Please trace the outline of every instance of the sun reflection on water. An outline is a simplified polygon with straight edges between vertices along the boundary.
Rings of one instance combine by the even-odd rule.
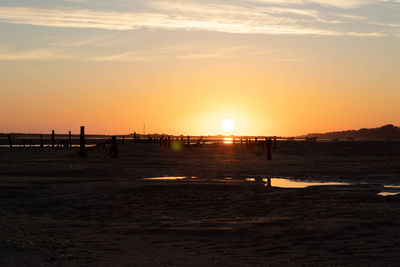
[[[233,138],[229,137],[225,137],[224,139],[223,137],[223,143],[226,144],[233,144]]]
[[[286,188],[305,188],[311,186],[322,186],[343,185],[349,185],[348,183],[332,182],[317,182],[303,181],[295,180],[280,178],[246,178],[246,180],[252,182],[259,181],[263,181],[267,187],[268,186]]]

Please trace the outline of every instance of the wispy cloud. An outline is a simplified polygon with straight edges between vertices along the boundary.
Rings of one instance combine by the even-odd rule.
[[[254,3],[266,3],[270,4],[291,5],[296,5],[317,4],[323,6],[332,7],[336,7],[344,9],[355,8],[362,6],[374,4],[377,4],[385,2],[398,3],[400,2],[399,0],[246,0],[246,1]]]
[[[270,50],[266,51],[254,46],[234,46],[232,47],[226,47],[215,49],[208,50],[199,52],[186,52],[182,55],[177,57],[184,59],[192,60],[215,59],[225,59],[248,58],[255,57],[259,58],[263,58],[264,61],[273,62],[300,62],[309,61],[310,59],[306,57],[302,56],[291,55],[288,51],[281,50]]]
[[[382,26],[387,27],[400,28],[400,23],[389,23],[373,22],[369,22],[369,24],[374,25]]]
[[[99,37],[89,38],[84,39],[74,40],[57,40],[51,43],[56,46],[67,47],[74,47],[78,48],[81,47],[90,46],[94,44],[98,45],[101,41],[107,40],[111,37],[109,36],[103,36]]]
[[[30,50],[18,51],[7,49],[3,47],[0,47],[0,60],[5,61],[14,61],[27,60],[31,61],[40,60],[55,60],[60,59],[71,58],[72,56],[61,53],[59,51],[51,49],[34,49]]]
[[[262,46],[256,45],[231,45],[215,46],[211,45],[206,47],[202,44],[195,42],[186,42],[167,45],[153,45],[137,49],[123,49],[118,52],[114,52],[101,50],[92,52],[84,51],[79,51],[80,47],[70,46],[57,46],[51,45],[47,48],[35,49],[21,49],[17,50],[10,47],[4,46],[0,47],[0,61],[35,61],[39,60],[43,61],[68,60],[90,62],[148,62],[167,59],[194,60],[219,59],[260,58],[260,57],[267,61],[280,62],[295,62],[308,60],[301,56],[292,53],[281,49],[271,49],[265,50]]]
[[[265,55],[265,52],[256,47],[244,46],[229,46],[210,48],[206,48],[194,43],[190,42],[188,43],[182,43],[178,45],[154,46],[143,50],[131,51],[107,55],[100,55],[84,58],[85,61],[104,62],[112,61],[113,62],[142,62],[169,58],[196,60],[203,59],[229,59],[240,58],[245,56],[247,57],[261,55]]]
[[[82,58],[83,61],[94,62],[144,62],[157,60],[167,56],[159,53],[155,53],[148,51],[132,51],[130,52],[118,53],[114,54],[104,55],[98,55]]]
[[[110,30],[131,30],[141,28],[148,28],[170,30],[186,30],[211,31],[240,34],[307,35],[382,36],[380,32],[363,31],[359,32],[338,27],[334,28],[330,26],[343,23],[342,19],[349,19],[351,15],[340,14],[339,16],[323,14],[314,9],[282,6],[261,5],[265,3],[286,4],[295,3],[299,4],[311,1],[293,0],[275,0],[267,1],[247,0],[259,6],[233,4],[211,3],[201,3],[193,1],[171,1],[167,3],[159,1],[149,1],[145,8],[131,12],[109,11],[104,11],[85,9],[59,8],[17,7],[9,6],[0,6],[0,22],[51,27],[94,28]],[[344,1],[341,2],[343,6],[356,6],[362,1],[352,0],[350,4]],[[321,1],[313,1],[314,2],[329,4],[334,1]]]

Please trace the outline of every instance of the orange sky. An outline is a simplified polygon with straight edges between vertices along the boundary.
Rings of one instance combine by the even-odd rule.
[[[77,134],[80,125],[85,125],[88,133],[126,134],[134,131],[141,132],[145,122],[147,132],[154,133],[203,135],[224,133],[219,125],[224,118],[232,118],[236,123],[235,130],[228,134],[245,135],[274,135],[291,136],[317,132],[375,127],[390,123],[400,125],[400,77],[397,72],[400,67],[400,32],[393,26],[376,26],[390,21],[393,25],[399,17],[391,16],[392,8],[399,8],[399,4],[393,2],[390,8],[381,3],[366,5],[359,1],[334,5],[332,1],[325,5],[323,0],[292,4],[275,1],[253,2],[273,12],[281,14],[278,18],[294,25],[276,24],[272,30],[270,26],[256,27],[263,19],[256,6],[252,9],[242,1],[235,1],[230,10],[235,23],[224,25],[215,23],[216,16],[226,16],[214,5],[208,6],[197,1],[190,1],[194,6],[185,6],[186,21],[166,21],[166,14],[174,14],[183,2],[173,1],[169,9],[160,11],[156,0],[151,0],[153,12],[158,12],[164,24],[155,24],[142,14],[139,28],[124,28],[134,17],[127,16],[122,22],[102,11],[94,11],[97,7],[88,0],[82,10],[78,2],[67,7],[48,7],[47,1],[38,1],[37,7],[26,4],[25,9],[10,6],[13,2],[8,0],[0,9],[0,86],[1,93],[0,120],[0,132],[48,132],[54,129],[59,133],[71,130]],[[107,25],[94,26],[65,24],[66,9],[75,9],[86,18],[101,17]],[[55,16],[45,20],[39,14],[34,26],[30,17],[36,12],[41,15],[48,11],[54,11]],[[243,21],[239,11],[246,11],[261,21]],[[195,25],[188,20],[199,16],[194,10],[204,8],[204,16],[196,18]],[[311,21],[305,25],[297,16],[305,16]],[[373,8],[381,10],[382,14],[372,17]],[[131,6],[132,13],[139,7]],[[163,29],[166,22],[171,25]]]

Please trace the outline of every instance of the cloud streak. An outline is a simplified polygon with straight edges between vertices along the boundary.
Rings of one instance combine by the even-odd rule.
[[[57,60],[62,59],[71,58],[71,56],[64,54],[63,54],[58,51],[51,49],[35,49],[23,51],[13,51],[0,46],[0,60],[3,61],[22,61],[29,60],[27,61],[44,60]]]
[[[259,34],[282,35],[319,35],[342,36],[383,36],[382,32],[376,31],[357,31],[331,26],[343,24],[343,20],[354,20],[354,16],[360,21],[360,16],[355,16],[343,14],[335,15],[323,15],[318,11],[313,9],[263,5],[264,2],[279,4],[295,3],[299,4],[307,1],[295,0],[284,1],[279,0],[265,1],[248,0],[253,4],[257,4],[257,7],[234,4],[203,4],[191,1],[171,1],[167,4],[159,1],[149,1],[145,10],[137,10],[132,12],[104,11],[85,9],[21,7],[9,6],[0,6],[0,23],[21,24],[50,27],[89,28],[124,31],[141,28],[171,30],[182,30],[211,31],[236,34]],[[362,2],[353,0],[350,6],[354,6]],[[325,1],[328,5],[331,1]],[[322,0],[313,2],[323,2]]]
[[[59,47],[50,46],[46,48],[34,49],[22,49],[16,50],[13,48],[5,46],[0,47],[0,61],[48,61],[63,60],[92,62],[148,62],[167,59],[194,60],[221,59],[258,58],[263,57],[265,60],[277,62],[295,62],[309,60],[302,56],[296,55],[281,49],[271,49],[265,50],[262,46],[256,45],[233,45],[215,46],[211,45],[206,47],[196,42],[188,42],[170,45],[154,45],[137,49],[126,49],[116,52],[99,50],[89,53],[77,50],[69,48],[72,46],[57,46]]]
[[[311,3],[318,4],[324,6],[332,6],[342,8],[353,8],[369,4],[376,2],[380,2],[381,1],[371,0],[247,0],[248,2],[259,3],[277,4],[284,5],[294,5],[292,4],[299,5],[309,4]]]

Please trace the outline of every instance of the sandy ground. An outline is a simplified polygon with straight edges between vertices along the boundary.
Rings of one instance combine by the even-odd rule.
[[[266,266],[316,265],[321,266],[349,265],[360,266],[398,266],[400,259],[400,196],[378,196],[383,184],[400,184],[400,142],[350,142],[328,143],[280,142],[271,162],[267,161],[265,153],[257,156],[256,149],[249,151],[239,145],[226,145],[185,148],[179,152],[148,144],[119,144],[119,159],[110,159],[103,149],[92,149],[86,159],[77,158],[77,150],[55,149],[0,148],[0,266],[7,266],[77,266],[163,266],[178,265],[210,266],[214,265],[231,266],[259,265]],[[312,187],[302,189],[266,188],[262,183],[245,181],[245,177],[286,177],[349,182],[353,185]],[[154,181],[141,179],[159,176],[190,176],[199,178],[174,181]]]

